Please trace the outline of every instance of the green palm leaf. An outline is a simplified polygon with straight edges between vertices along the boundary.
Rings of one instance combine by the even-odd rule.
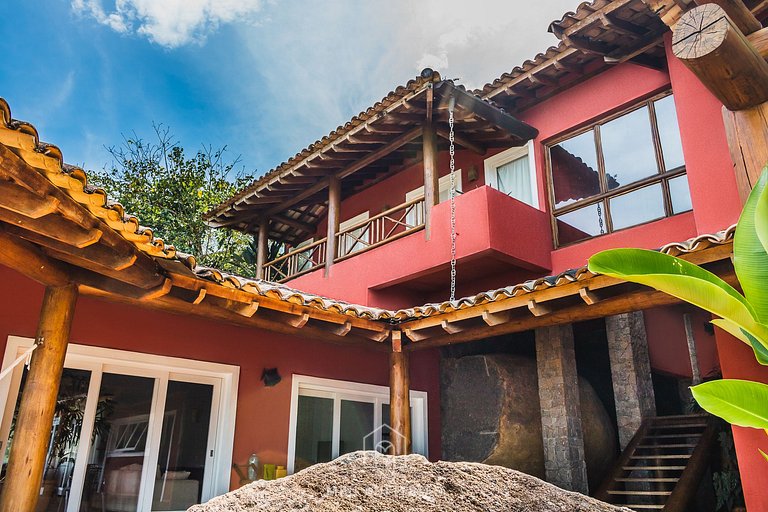
[[[639,249],[611,249],[592,256],[588,262],[590,271],[645,285],[667,293],[715,314],[750,332],[758,339],[768,339],[768,328],[758,323],[750,303],[730,285],[712,273],[687,261],[655,251]]]
[[[765,251],[768,251],[768,193],[765,188],[764,188],[757,202],[754,219],[756,233]],[[768,175],[768,168],[763,170],[762,178]]]
[[[764,172],[753,189],[745,205],[739,220],[734,238],[734,268],[745,295],[752,306],[757,320],[764,323],[768,323],[768,267],[768,255],[759,235],[756,218],[759,213],[758,206],[762,201],[768,180],[768,173]],[[765,219],[761,219],[761,227]]]
[[[705,383],[691,387],[692,394],[700,406],[712,414],[722,418],[732,424],[740,426],[764,429],[768,428],[768,385],[744,380],[724,379]]]

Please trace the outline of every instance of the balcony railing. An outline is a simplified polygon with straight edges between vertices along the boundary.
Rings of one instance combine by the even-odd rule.
[[[360,253],[370,250],[424,228],[424,198],[418,198],[392,208],[345,229],[336,234],[336,255],[333,262],[338,262]],[[326,255],[327,237],[296,248],[264,265],[264,279],[276,282],[282,282],[302,275],[326,264]]]
[[[283,255],[269,262],[264,265],[264,278],[269,281],[280,282],[302,275],[311,271],[316,268],[325,265],[327,238],[322,239],[306,245],[295,248]]]

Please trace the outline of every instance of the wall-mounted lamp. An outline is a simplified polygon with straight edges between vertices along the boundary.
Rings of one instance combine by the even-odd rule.
[[[471,165],[468,170],[468,174],[467,172],[469,182],[473,182],[477,180],[479,176],[478,175],[478,171],[476,166],[475,165]]]
[[[277,368],[265,368],[262,374],[261,379],[267,387],[272,387],[278,384],[282,379],[279,373]]]

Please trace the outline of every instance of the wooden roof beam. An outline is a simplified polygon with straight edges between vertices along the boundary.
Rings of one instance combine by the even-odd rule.
[[[744,110],[768,101],[768,64],[733,23],[722,8],[714,4],[707,4],[695,8],[685,13],[681,18],[674,31],[672,46],[673,52],[730,111]]]
[[[196,305],[169,294],[150,300],[140,300],[129,294],[122,294],[85,284],[81,284],[79,288],[82,294],[99,297],[108,300],[148,308],[176,313],[189,314],[235,325],[262,329],[287,335],[298,335],[297,329],[280,320],[263,316],[259,313],[251,316],[243,315],[228,308],[225,304],[207,295],[205,300]],[[373,350],[388,351],[388,347],[381,343],[375,342],[367,338],[351,334],[344,336],[339,336],[320,328],[307,325],[301,329],[301,336],[328,342],[348,346],[352,345]]]
[[[600,18],[603,24],[603,25],[626,35],[637,36],[644,36],[648,33],[648,29],[624,19],[618,17],[615,12],[605,13],[600,12]]]
[[[274,215],[270,217],[273,221],[281,223],[308,234],[314,234],[317,230],[316,226],[311,225],[289,217],[282,215]]]
[[[47,236],[65,244],[80,248],[87,247],[96,243],[101,239],[103,232],[99,229],[93,228],[86,230],[60,217],[51,215],[45,218],[30,218],[0,207],[0,221],[8,223],[27,230],[42,236]]]
[[[606,16],[611,15],[616,11],[623,8],[636,0],[616,0],[611,2],[599,9],[594,10],[587,16],[581,20],[577,20],[567,28],[561,27],[559,22],[554,22],[550,24],[549,31],[555,35],[559,39],[567,38],[585,29],[590,27],[599,22],[602,23]],[[589,4],[582,4],[578,9],[589,8]]]
[[[715,4],[722,8],[732,21],[735,26],[739,28],[743,34],[748,35],[763,28],[762,24],[752,12],[745,4],[743,0],[695,0],[696,5]]]
[[[388,144],[373,152],[369,153],[364,157],[351,164],[337,173],[338,179],[343,179],[398,149],[405,144],[421,136],[422,130],[421,125],[409,131],[394,139]],[[267,215],[273,215],[279,213],[327,188],[327,182],[321,182],[292,197],[267,211]]]
[[[485,155],[488,149],[480,144],[475,143],[466,137],[454,132],[454,140],[458,145],[479,155]],[[437,134],[444,139],[449,140],[450,130],[442,126],[438,126],[436,129]]]
[[[59,263],[45,255],[41,250],[30,243],[8,233],[0,226],[0,264],[15,270],[35,281],[46,286],[65,286],[73,281],[66,269]]]

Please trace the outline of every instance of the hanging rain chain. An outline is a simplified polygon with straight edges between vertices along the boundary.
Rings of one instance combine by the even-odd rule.
[[[597,211],[599,223],[600,235],[605,234],[603,218],[602,212],[601,203],[597,203]]]
[[[455,301],[456,283],[456,241],[457,237],[456,226],[456,207],[455,203],[456,193],[455,165],[454,122],[454,114],[455,100],[452,96],[449,101],[449,133],[450,177],[450,211],[451,233],[451,256],[450,279],[450,302]]]

